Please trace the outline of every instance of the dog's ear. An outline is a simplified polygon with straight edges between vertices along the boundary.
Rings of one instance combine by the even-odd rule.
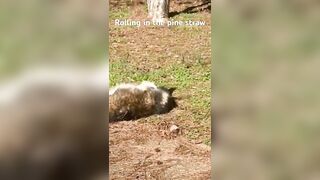
[[[172,88],[158,87],[161,89],[167,92],[172,96],[173,92],[177,89],[176,88]]]
[[[168,91],[170,94],[171,96],[173,93],[176,89],[177,88],[169,88]]]

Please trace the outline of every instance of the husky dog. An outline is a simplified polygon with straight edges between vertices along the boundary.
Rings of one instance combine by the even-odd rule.
[[[109,90],[109,121],[130,120],[137,119],[143,117],[149,116],[155,114],[161,114],[166,113],[170,111],[177,106],[175,99],[172,95],[174,88],[168,89],[161,87],[157,87],[153,82],[144,81],[140,84],[121,84]]]

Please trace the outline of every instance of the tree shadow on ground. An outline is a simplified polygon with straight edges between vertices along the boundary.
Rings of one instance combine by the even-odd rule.
[[[208,11],[211,12],[211,1],[203,1],[203,3],[199,5],[189,7],[179,12],[178,11],[174,11],[169,13],[169,17],[173,17],[178,15],[182,13],[191,14],[200,12],[204,11]]]

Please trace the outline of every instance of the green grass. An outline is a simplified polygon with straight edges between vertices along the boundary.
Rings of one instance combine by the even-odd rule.
[[[125,9],[117,10],[113,10],[109,17],[111,20],[120,19],[125,19],[129,17],[130,16],[130,12],[128,8],[123,8]]]
[[[200,62],[197,62],[191,66],[187,66],[183,64],[174,63],[162,68],[153,71],[145,72],[144,70],[140,70],[129,64],[124,60],[117,60],[110,64],[110,85],[113,86],[120,82],[133,82],[150,81],[155,82],[158,86],[171,87],[175,87],[178,95],[185,96],[182,105],[184,108],[192,116],[179,115],[182,120],[187,118],[194,123],[200,125],[200,127],[188,130],[186,136],[191,139],[197,140],[202,138],[204,143],[210,144],[210,137],[200,138],[203,136],[203,132],[208,132],[210,125],[210,102],[211,98],[210,79],[211,77],[210,66],[204,65]]]
[[[146,72],[142,70],[137,69],[129,64],[125,60],[120,60],[110,64],[110,85],[113,86],[120,82],[132,82],[149,81],[153,81],[159,83],[159,85],[175,86],[180,89],[187,88],[200,82],[205,82],[210,80],[210,70],[209,66],[205,66],[197,63],[190,67],[183,64],[171,64],[166,67],[152,71]]]
[[[168,29],[155,27],[136,29],[128,27],[126,28],[120,28],[111,24],[110,31],[110,54],[111,58],[109,66],[109,79],[110,87],[117,85],[119,83],[128,83],[132,82],[137,83],[144,81],[153,81],[156,85],[169,88],[174,87],[175,89],[174,96],[178,98],[178,107],[167,115],[161,116],[152,116],[138,121],[156,124],[160,121],[169,121],[175,123],[183,129],[184,136],[192,140],[210,145],[211,139],[211,116],[211,89],[210,36],[210,26],[199,27],[181,26]],[[182,13],[172,18],[172,20],[181,21],[185,21],[189,20],[196,21],[204,21],[208,24],[210,23],[209,14],[204,13],[184,14]],[[121,8],[121,10],[115,9],[111,9],[110,19],[129,18],[135,19],[135,11],[129,12],[127,8]],[[136,16],[140,17],[140,13]],[[145,6],[139,8],[146,8]]]

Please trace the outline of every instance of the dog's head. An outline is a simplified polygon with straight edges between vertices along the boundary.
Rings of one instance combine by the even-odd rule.
[[[175,88],[169,88],[163,87],[159,87],[159,89],[167,93],[168,94],[166,106],[166,112],[170,112],[173,109],[177,107],[177,101],[176,103],[177,98],[173,96],[173,92],[177,89]]]

